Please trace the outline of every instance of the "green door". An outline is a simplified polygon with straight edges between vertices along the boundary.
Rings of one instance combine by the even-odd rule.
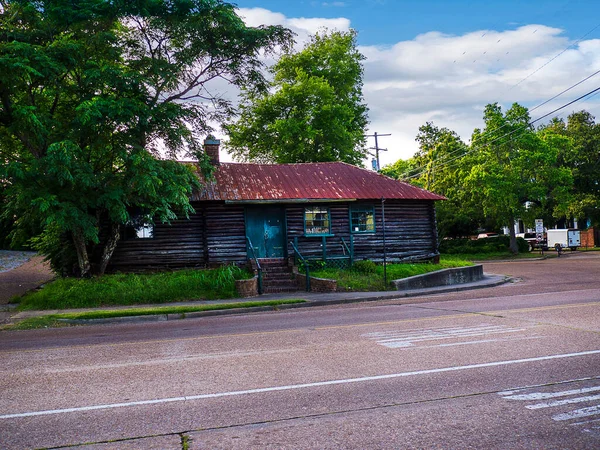
[[[257,258],[284,258],[284,246],[285,232],[284,228],[285,218],[283,209],[279,208],[268,207],[266,208],[246,208],[246,235],[250,238]],[[252,258],[252,254],[248,247],[248,256]]]

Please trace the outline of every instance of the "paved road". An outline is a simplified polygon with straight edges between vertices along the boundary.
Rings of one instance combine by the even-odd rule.
[[[562,259],[486,265],[486,271],[520,277],[522,281],[497,288],[436,296],[411,305],[399,300],[239,316],[215,317],[175,322],[0,333],[0,447],[11,449],[82,445],[85,449],[329,448],[600,448],[600,254],[575,254]]]

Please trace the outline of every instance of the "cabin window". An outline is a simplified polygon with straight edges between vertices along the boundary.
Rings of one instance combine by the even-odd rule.
[[[305,228],[305,235],[328,235],[331,231],[331,225],[329,208],[323,207],[307,207],[304,214]]]
[[[350,209],[350,224],[352,233],[371,233],[375,232],[375,222],[374,207],[367,205],[352,205]]]
[[[127,240],[136,239],[150,239],[154,237],[154,224],[137,220],[134,219],[125,225],[124,234],[123,238]]]

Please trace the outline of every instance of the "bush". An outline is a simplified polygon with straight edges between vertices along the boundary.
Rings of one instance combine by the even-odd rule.
[[[453,239],[443,240],[440,244],[439,249],[441,254],[481,254],[499,252],[509,252],[510,237],[506,235],[502,235],[497,237],[473,240],[469,239]],[[517,243],[519,252],[528,252],[528,242],[521,238],[517,238]]]
[[[520,237],[518,237],[517,240],[518,251],[521,253],[525,253],[529,252],[529,243],[524,239]]]
[[[377,266],[373,261],[367,260],[361,260],[354,262],[353,267],[352,265],[353,270],[359,273],[366,274],[373,274],[377,272]]]

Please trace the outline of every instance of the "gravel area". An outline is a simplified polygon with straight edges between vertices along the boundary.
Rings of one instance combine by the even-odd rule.
[[[8,303],[13,296],[20,296],[54,278],[54,275],[50,268],[48,263],[44,261],[42,256],[37,255],[33,252],[12,251],[0,250],[0,305],[4,305]]]
[[[16,268],[22,265],[31,259],[37,253],[29,251],[20,251],[0,250],[0,273],[8,271]]]

